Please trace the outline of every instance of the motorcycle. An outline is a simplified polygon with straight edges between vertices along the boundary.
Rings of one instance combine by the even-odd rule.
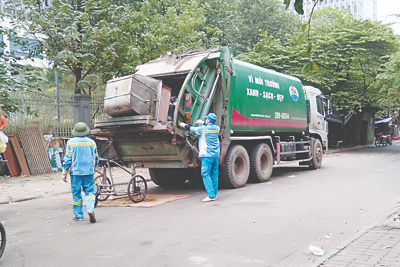
[[[382,146],[386,146],[387,144],[392,145],[392,137],[389,135],[379,134],[381,135],[376,136],[375,139],[375,146],[377,147]]]

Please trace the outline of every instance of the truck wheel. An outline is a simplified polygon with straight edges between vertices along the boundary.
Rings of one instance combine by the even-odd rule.
[[[243,146],[239,145],[235,145],[230,147],[227,153],[224,161],[224,165],[222,166],[221,175],[221,180],[222,184],[231,189],[236,188],[244,187],[246,184],[249,177],[250,169],[250,162],[248,154],[246,150]]]
[[[180,169],[160,168],[158,169],[152,168],[149,169],[150,176],[153,182],[158,185],[162,187],[163,186],[180,186],[184,184],[186,182],[187,178],[187,169]]]
[[[163,170],[162,172],[163,174],[161,178],[166,187],[167,186],[172,187],[176,187],[183,186],[188,178],[188,169],[161,169]]]
[[[319,139],[315,139],[313,143],[312,156],[313,157],[309,165],[310,169],[318,169],[321,167],[322,163],[323,150],[322,145]]]
[[[252,149],[250,153],[250,175],[249,180],[253,182],[264,182],[268,180],[271,176],[273,169],[273,156],[270,147],[265,143],[261,143]]]
[[[189,169],[189,174],[188,179],[192,185],[197,188],[201,188],[204,189],[204,185],[203,180],[201,174],[201,168],[199,167],[195,167],[197,168],[193,168]]]
[[[165,186],[165,183],[163,181],[161,176],[163,175],[162,169],[149,168],[149,172],[151,180],[157,185],[160,186]]]

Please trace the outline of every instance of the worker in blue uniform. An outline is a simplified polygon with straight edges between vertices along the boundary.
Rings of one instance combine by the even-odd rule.
[[[198,157],[201,158],[201,173],[206,191],[207,195],[202,201],[207,202],[216,200],[217,196],[218,186],[219,165],[220,149],[219,134],[220,128],[215,123],[217,119],[217,114],[211,113],[206,116],[205,124],[199,127],[192,127],[182,122],[180,123],[180,127],[184,128],[195,134],[200,135],[199,142],[199,153]]]
[[[90,131],[89,127],[83,122],[78,122],[75,126],[72,132],[73,138],[68,141],[66,147],[66,153],[63,162],[63,168],[62,177],[65,182],[67,182],[67,175],[70,171],[71,183],[71,189],[73,200],[72,208],[75,216],[73,220],[82,221],[84,216],[83,211],[82,195],[81,192],[83,188],[85,196],[86,209],[91,223],[95,223],[96,221],[94,209],[95,199],[94,175],[95,171],[94,167],[98,164],[99,158],[96,144],[92,139],[87,136]]]

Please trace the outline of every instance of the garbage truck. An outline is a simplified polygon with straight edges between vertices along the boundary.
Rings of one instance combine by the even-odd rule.
[[[114,79],[107,82],[104,100],[104,108],[111,118],[96,120],[91,135],[109,139],[114,148],[119,159],[128,166],[148,168],[152,181],[159,186],[176,186],[184,184],[188,180],[200,178],[200,161],[198,157],[198,148],[199,137],[180,127],[178,123],[183,122],[192,126],[199,126],[195,123],[211,112],[218,116],[216,124],[220,126],[220,184],[227,188],[239,188],[245,186],[248,181],[257,182],[265,182],[271,177],[273,167],[289,162],[307,166],[311,169],[321,168],[323,153],[328,143],[328,131],[326,118],[331,108],[330,99],[322,94],[320,90],[311,86],[303,86],[301,81],[297,78],[235,59],[229,47],[220,47],[202,51],[193,51],[178,55],[173,52],[169,52],[157,59],[138,66],[134,74]]]

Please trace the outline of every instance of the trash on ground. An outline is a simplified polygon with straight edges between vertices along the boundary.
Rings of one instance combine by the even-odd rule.
[[[325,253],[323,249],[316,247],[312,245],[310,245],[309,248],[312,253],[313,254],[317,256],[323,256]]]

